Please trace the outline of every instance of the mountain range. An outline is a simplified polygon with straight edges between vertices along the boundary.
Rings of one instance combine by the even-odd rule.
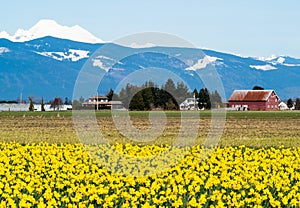
[[[287,56],[275,56],[267,58],[245,57],[227,53],[204,49],[155,46],[144,48],[132,48],[110,43],[106,43],[79,26],[62,26],[52,20],[42,20],[28,30],[20,29],[12,36],[5,32],[0,32],[0,100],[11,99],[17,99],[22,92],[23,97],[32,96],[39,98],[44,97],[46,101],[52,99],[56,96],[72,98],[74,85],[81,70],[90,62],[90,67],[94,69],[93,75],[104,76],[98,89],[99,93],[104,94],[111,88],[115,88],[121,80],[134,72],[149,68],[149,70],[166,69],[184,80],[189,86],[191,90],[204,87],[202,81],[198,78],[197,73],[204,76],[209,67],[213,67],[218,73],[224,86],[227,99],[234,89],[250,89],[256,85],[269,89],[274,89],[282,100],[300,97],[300,59]],[[114,57],[104,56],[106,47],[113,53],[132,54],[117,61]],[[158,73],[157,77],[159,86],[169,77]],[[136,74],[135,81],[141,80],[140,85],[145,79],[146,74]],[[94,95],[92,91],[83,97]]]

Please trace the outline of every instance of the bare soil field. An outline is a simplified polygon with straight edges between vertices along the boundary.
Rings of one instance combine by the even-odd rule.
[[[227,112],[225,126],[221,137],[218,144],[220,146],[238,146],[243,145],[255,147],[272,146],[300,147],[300,111],[270,112],[249,112]],[[73,122],[72,112],[0,112],[0,141],[5,142],[32,143],[46,142],[51,143],[80,143]],[[115,125],[110,111],[100,111],[95,114],[97,119],[98,125],[97,131],[101,132],[108,142],[112,143],[116,142],[123,143],[140,143],[127,138],[121,134]],[[161,135],[149,143],[154,144],[171,144],[177,138],[181,127],[181,115],[180,111],[166,111],[166,125]],[[211,111],[204,111],[202,112],[189,112],[192,114],[200,114],[197,121],[195,117],[188,121],[190,130],[198,129],[198,134],[194,144],[203,144],[211,128]],[[136,128],[142,130],[150,128],[149,112],[136,112],[129,112],[131,123]],[[89,125],[89,120],[85,119],[86,125]],[[188,132],[189,128],[184,130]]]

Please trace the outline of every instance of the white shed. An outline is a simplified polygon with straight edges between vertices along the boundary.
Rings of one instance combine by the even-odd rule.
[[[289,110],[289,109],[286,103],[282,102],[281,103],[280,102],[278,106],[280,110]]]

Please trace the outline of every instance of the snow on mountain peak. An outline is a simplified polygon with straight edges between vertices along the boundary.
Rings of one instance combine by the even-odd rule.
[[[5,31],[0,31],[0,38],[4,38],[7,39],[9,38],[9,34]]]
[[[58,38],[67,39],[80,42],[93,43],[102,43],[103,41],[90,33],[89,32],[78,25],[72,26],[71,27],[67,26],[63,26],[57,23],[56,21],[48,19],[42,19],[36,24],[28,30],[20,29],[17,30],[15,34],[11,36],[4,31],[0,33],[0,38],[5,38],[10,40],[14,42],[23,42],[43,37],[48,36],[50,36]]]
[[[277,68],[269,64],[265,64],[267,65],[250,65],[250,68],[253,68],[259,70],[267,71],[272,70],[276,70]]]
[[[0,55],[4,53],[7,53],[11,51],[7,48],[5,47],[0,47]]]
[[[279,57],[277,56],[273,54],[274,55],[272,55],[268,57],[259,57],[256,59],[263,61],[270,61],[275,59]]]
[[[277,60],[277,63],[283,64],[285,60],[285,58],[281,57],[280,56]]]
[[[197,71],[195,70],[206,68],[206,66],[210,64],[214,64],[217,60],[223,60],[223,59],[216,57],[214,57],[206,55],[204,58],[200,59],[193,65],[185,69],[186,70],[190,70]]]
[[[70,49],[66,52],[36,52],[37,54],[52,58],[56,60],[61,61],[67,60],[75,62],[79,60],[84,59],[89,57],[89,51],[74,49]]]

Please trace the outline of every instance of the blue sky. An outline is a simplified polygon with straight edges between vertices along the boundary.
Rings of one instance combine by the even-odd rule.
[[[133,0],[113,0],[109,1],[95,0],[84,1],[38,0],[27,0],[25,1],[10,1],[2,2],[0,9],[0,31],[6,31],[12,34],[19,28],[29,29],[40,19],[53,19],[63,25],[80,25],[96,36],[106,41],[111,41],[129,34],[150,31],[171,33],[189,41],[200,47],[210,48],[215,50],[250,56],[288,55],[300,58],[300,1],[296,0],[277,1],[265,0],[261,1],[257,0],[246,1],[230,0],[212,0],[208,1],[194,0],[185,1],[173,0],[153,0],[149,1]]]

